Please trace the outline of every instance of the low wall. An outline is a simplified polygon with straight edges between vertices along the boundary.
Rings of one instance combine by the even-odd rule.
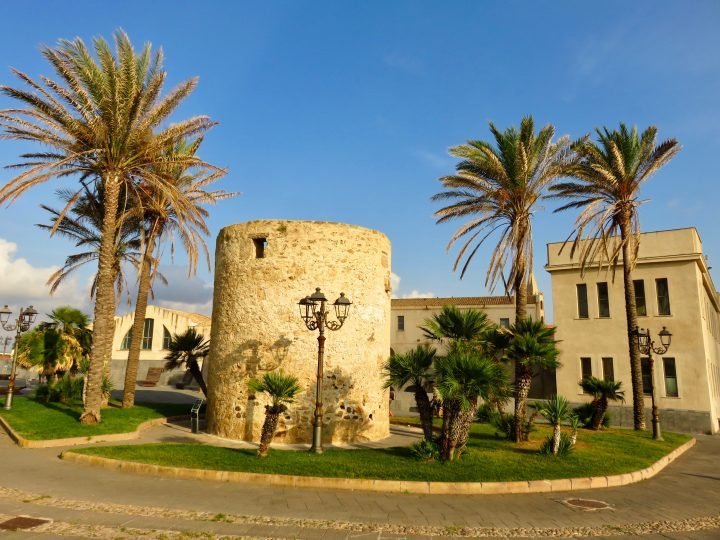
[[[123,388],[127,361],[124,359],[119,360],[113,359],[111,364],[110,377],[114,389],[118,390]],[[165,371],[161,375],[157,386],[174,386],[174,384],[181,381],[186,371],[185,367],[169,371]],[[138,370],[138,380],[142,380],[146,378],[147,373],[150,368],[163,368],[165,364],[165,360],[140,360]],[[185,388],[197,389],[197,385],[194,381]]]

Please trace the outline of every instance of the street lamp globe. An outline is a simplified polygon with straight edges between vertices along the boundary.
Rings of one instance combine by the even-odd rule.
[[[0,311],[0,323],[4,325],[4,324],[8,322],[10,317],[12,313],[12,311],[10,310],[8,305],[4,305],[4,306]]]
[[[339,321],[343,322],[347,318],[349,311],[352,302],[341,292],[339,297],[334,303],[336,317]]]
[[[306,296],[298,302],[301,317],[306,324],[310,322],[310,321],[314,316],[315,307],[315,303],[311,300],[309,296]]]
[[[670,346],[672,338],[672,334],[663,326],[662,330],[659,333],[659,335],[661,343],[665,349],[668,349]]]
[[[27,308],[21,313],[21,323],[25,329],[30,327],[34,322],[36,318],[38,313],[32,305]]]

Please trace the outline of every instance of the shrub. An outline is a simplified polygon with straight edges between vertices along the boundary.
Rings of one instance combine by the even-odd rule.
[[[586,403],[573,409],[574,413],[579,419],[584,428],[591,428],[595,409],[591,403]],[[611,414],[606,412],[603,421],[602,425],[606,428],[610,427]]]
[[[82,400],[83,382],[83,377],[74,377],[68,374],[59,379],[49,381],[48,383],[38,387],[35,394],[36,399],[43,401],[47,403],[54,402],[59,402],[69,404]]]
[[[567,455],[573,450],[573,443],[570,436],[563,432],[560,436],[560,442],[556,456],[562,457]],[[550,434],[543,443],[539,451],[540,455],[548,455],[553,456],[553,438]]]
[[[501,414],[494,410],[490,416],[491,423],[497,430],[495,435],[509,440],[514,440],[514,431],[515,415],[507,413]],[[536,408],[531,414],[526,415],[526,419],[523,423],[522,428],[522,440],[527,442],[530,438],[530,434],[535,431],[534,422],[538,412]]]
[[[475,421],[481,423],[491,423],[493,414],[497,414],[489,403],[482,403],[478,408],[476,414]]]
[[[420,461],[427,462],[438,460],[440,457],[440,450],[436,442],[424,439],[410,446],[410,451],[413,456]]]

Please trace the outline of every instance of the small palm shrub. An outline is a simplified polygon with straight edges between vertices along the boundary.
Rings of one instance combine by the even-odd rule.
[[[415,459],[425,462],[435,461],[440,459],[440,449],[436,442],[424,439],[413,444],[410,448],[410,452]]]
[[[568,401],[565,397],[558,395],[552,395],[546,402],[539,404],[538,409],[539,413],[546,418],[553,427],[553,433],[552,437],[553,443],[552,448],[553,454],[557,454],[560,443],[561,433],[561,424],[570,417],[571,413]]]
[[[266,414],[262,429],[260,443],[257,454],[260,458],[267,456],[268,450],[276,431],[280,415],[288,409],[287,404],[291,404],[301,389],[297,377],[280,372],[269,372],[264,374],[262,380],[251,379],[246,383],[251,392],[267,394],[271,400],[271,404],[265,406]]]
[[[622,383],[614,381],[601,379],[594,377],[583,378],[579,383],[585,392],[591,394],[593,397],[592,405],[593,409],[593,416],[591,426],[592,429],[597,430],[602,426],[610,401],[619,401],[624,402],[624,391],[621,389]]]
[[[66,404],[70,404],[82,401],[83,385],[83,377],[74,377],[70,375],[66,375],[59,379],[51,380],[49,382],[38,387],[35,394],[35,398],[46,403],[58,402]]]
[[[574,447],[577,440],[577,435],[580,424],[580,420],[577,415],[573,414],[570,418],[571,436],[571,442]]]
[[[493,415],[495,412],[490,404],[485,402],[479,406],[475,417],[475,421],[481,423],[491,423]]]
[[[493,411],[490,417],[490,422],[496,429],[495,435],[511,441],[515,441],[515,415],[508,413],[500,413]],[[536,430],[534,424],[538,414],[538,409],[531,405],[532,409],[531,413],[521,422],[521,441],[529,441],[531,433]]]
[[[592,427],[593,418],[595,409],[592,403],[585,403],[573,409],[574,415],[578,417],[580,425],[585,428],[591,429]],[[602,426],[606,428],[610,427],[611,421],[611,414],[606,412],[603,421]]]
[[[572,451],[573,447],[572,437],[565,433],[561,433],[556,451],[554,451],[554,439],[553,435],[549,435],[543,443],[539,451],[540,455],[551,455],[561,457],[568,455]]]

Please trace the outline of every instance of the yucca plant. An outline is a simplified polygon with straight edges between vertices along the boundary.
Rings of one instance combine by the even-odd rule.
[[[271,404],[265,406],[266,414],[261,433],[260,443],[257,453],[258,457],[266,457],[276,431],[280,415],[288,409],[287,405],[294,402],[295,396],[301,391],[297,377],[280,372],[273,371],[264,374],[262,380],[250,379],[247,383],[249,390],[256,393],[265,393],[271,399]]]
[[[585,392],[591,394],[593,397],[592,405],[594,410],[592,420],[591,428],[598,431],[603,424],[608,407],[610,401],[619,401],[624,402],[624,392],[621,388],[622,384],[620,381],[613,381],[601,379],[594,377],[590,377],[581,380],[579,384]]]
[[[560,443],[561,429],[562,422],[566,420],[570,417],[571,413],[568,400],[564,396],[554,395],[538,406],[539,414],[546,418],[553,428],[552,441],[552,454],[557,455]]]
[[[578,429],[580,428],[581,420],[578,415],[573,412],[570,417],[569,421],[571,430],[571,443],[573,447],[576,444],[577,440]]]
[[[170,370],[178,368],[185,365],[197,382],[204,395],[207,396],[207,390],[198,361],[201,358],[205,358],[209,353],[209,341],[205,339],[203,335],[198,333],[195,328],[188,328],[183,334],[172,334],[168,348],[168,352],[165,358],[166,362],[165,366],[165,370]]]
[[[640,135],[635,127],[631,129],[621,122],[618,130],[596,129],[597,143],[586,137],[573,144],[573,149],[580,161],[570,173],[576,180],[559,183],[551,187],[552,197],[570,201],[554,211],[577,210],[581,212],[575,221],[574,237],[571,250],[571,257],[578,251],[581,274],[589,265],[609,266],[614,274],[616,268],[622,265],[625,298],[626,324],[632,383],[634,424],[635,429],[645,429],[644,399],[640,353],[631,335],[638,324],[634,285],[632,275],[638,255],[640,236],[638,208],[644,201],[640,197],[640,188],[650,177],[670,161],[681,149],[679,142],[672,138],[656,145],[657,127],[651,126]]]
[[[515,363],[515,418],[515,442],[521,442],[523,438],[523,426],[526,414],[526,405],[534,372],[542,369],[547,370],[557,369],[560,365],[558,359],[559,353],[555,336],[555,328],[546,326],[544,322],[525,319],[514,324],[510,329],[512,337],[507,349],[507,358]]]
[[[394,387],[400,390],[408,384],[412,385],[415,399],[419,414],[425,440],[429,441],[433,439],[432,428],[433,412],[428,394],[425,388],[436,354],[436,349],[425,345],[421,345],[403,354],[393,353],[384,366],[385,388]]]

